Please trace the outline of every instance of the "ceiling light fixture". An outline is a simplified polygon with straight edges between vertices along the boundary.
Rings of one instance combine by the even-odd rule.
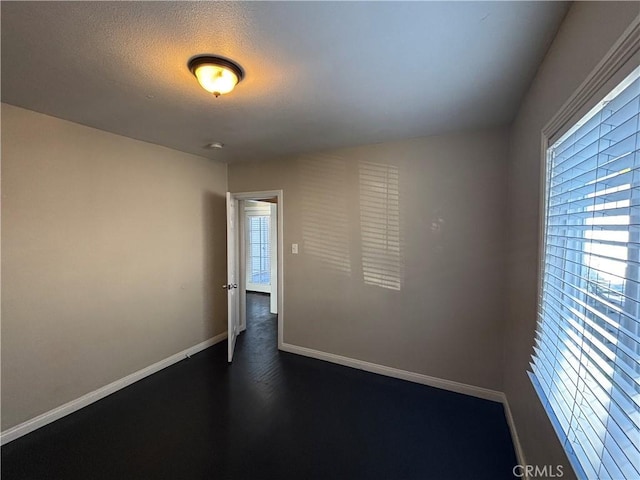
[[[215,142],[205,145],[205,148],[212,149],[222,149],[224,146],[224,144],[220,142]]]
[[[189,69],[196,77],[201,86],[216,97],[230,92],[234,89],[235,85],[243,79],[244,74],[240,66],[229,60],[220,57],[203,55],[194,57],[188,61],[188,65]]]

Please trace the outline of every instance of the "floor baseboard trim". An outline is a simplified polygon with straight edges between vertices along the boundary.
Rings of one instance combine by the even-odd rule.
[[[58,407],[6,430],[0,433],[0,445],[6,444],[50,423],[74,412],[163,369],[195,354],[226,339],[228,333],[225,332],[184,350],[122,378]]]
[[[329,353],[285,343],[282,343],[280,350],[291,353],[326,361],[353,368],[434,387],[497,402],[503,403],[505,397],[502,392],[448,380],[377,364]]]
[[[523,466],[527,465],[525,455],[518,436],[515,423],[509,404],[506,394],[503,394],[503,400],[502,402],[504,407],[506,420],[510,431],[518,464]],[[529,480],[529,476],[525,474],[525,480]]]

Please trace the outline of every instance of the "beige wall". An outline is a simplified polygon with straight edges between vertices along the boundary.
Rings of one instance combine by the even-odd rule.
[[[229,189],[234,192],[284,189],[285,343],[487,388],[501,390],[503,317],[503,294],[507,141],[506,130],[489,131],[425,138],[353,148],[271,162],[230,164],[229,169]],[[440,232],[434,232],[431,224],[441,217],[444,221]],[[291,243],[300,245],[300,254],[291,255]],[[387,253],[379,245],[385,240],[389,246]],[[387,273],[382,279],[377,275],[378,271]],[[398,207],[393,201],[397,192]]]
[[[564,464],[565,477],[572,472],[562,449],[526,373],[532,351],[536,318],[539,224],[541,148],[541,130],[585,79],[639,12],[640,8],[636,2],[579,2],[573,4],[531,86],[520,109],[511,131],[510,165],[510,238],[508,270],[508,325],[506,342],[504,386],[528,463],[540,465]]]
[[[62,120],[2,104],[2,430],[11,427],[203,341],[226,330],[226,296],[218,286],[225,282],[225,214],[226,166],[199,157],[92,129]]]

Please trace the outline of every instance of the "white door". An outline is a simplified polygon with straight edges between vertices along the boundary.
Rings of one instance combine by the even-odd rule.
[[[227,193],[227,284],[222,286],[227,290],[228,298],[228,361],[232,362],[236,339],[239,332],[239,296],[237,285],[239,280],[237,247],[238,241],[238,230],[237,226],[238,216],[238,200],[232,196],[230,192]]]

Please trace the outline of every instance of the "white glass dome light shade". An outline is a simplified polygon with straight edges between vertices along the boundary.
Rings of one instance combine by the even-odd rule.
[[[201,86],[207,91],[217,96],[231,92],[235,87],[243,78],[243,73],[240,67],[236,64],[228,60],[217,57],[207,56],[201,56],[191,59],[188,65],[190,70],[196,77]]]

